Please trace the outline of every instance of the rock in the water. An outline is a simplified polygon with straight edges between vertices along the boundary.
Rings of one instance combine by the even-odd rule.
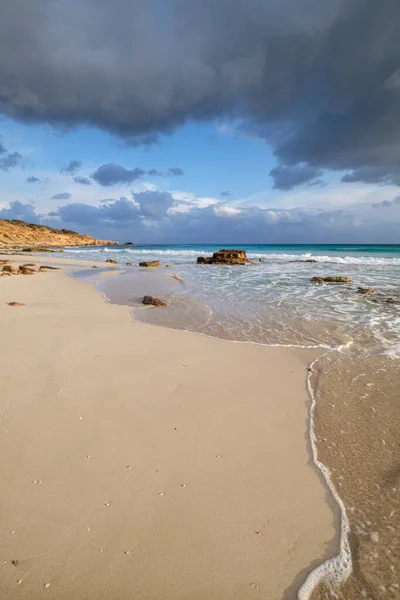
[[[223,264],[232,265],[236,264],[240,265],[251,264],[253,261],[248,260],[246,256],[246,251],[242,250],[230,249],[222,249],[217,252],[213,253],[213,257],[197,257],[197,264]]]
[[[90,268],[98,268],[98,266],[94,265]]]
[[[170,264],[166,264],[166,266],[165,264],[166,268],[171,268],[174,266]]]
[[[24,305],[20,303],[15,301],[11,301],[13,302],[9,302],[8,305],[14,307],[18,307]]]
[[[160,262],[159,260],[155,260],[153,261],[143,261],[139,263],[139,266],[142,267],[159,267],[161,263]]]
[[[289,262],[296,263],[314,263],[318,262],[314,259],[299,260],[294,260]]]
[[[3,266],[2,271],[3,272],[7,272],[13,274],[18,274],[19,272],[19,267],[13,264],[7,264]]]
[[[127,246],[135,246],[135,244],[129,241],[127,242],[125,242],[124,245]]]
[[[311,281],[314,283],[320,284],[325,283],[344,283],[349,284],[353,282],[350,278],[341,276],[329,276],[327,277],[313,277]]]
[[[126,266],[133,266],[133,263],[131,262],[126,262]]]
[[[108,259],[104,262],[108,263],[113,264],[118,264],[116,260],[112,259]]]
[[[372,288],[368,288],[358,287],[357,292],[359,294],[372,294],[376,293],[376,290]]]
[[[166,306],[167,305],[164,301],[159,298],[147,295],[143,297],[142,303],[145,305],[152,305],[158,307]]]

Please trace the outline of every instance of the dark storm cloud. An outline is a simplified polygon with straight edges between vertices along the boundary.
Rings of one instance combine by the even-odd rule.
[[[26,182],[29,183],[40,183],[41,180],[38,178],[34,176],[30,176],[26,178]]]
[[[6,153],[6,155],[1,157],[0,160],[0,170],[7,171],[11,168],[17,166],[22,161],[22,157],[20,153],[16,152],[11,152],[13,153]]]
[[[400,3],[395,0],[212,0],[136,0],[58,0],[14,0],[3,4],[0,25],[0,111],[11,117],[29,122],[39,121],[67,127],[80,124],[89,124],[119,134],[132,144],[155,141],[159,133],[169,133],[187,121],[220,118],[242,121],[243,127],[266,140],[273,148],[281,165],[290,166],[306,163],[313,167],[355,171],[379,166],[387,180],[396,182],[400,161]]]
[[[310,184],[315,184],[317,178],[321,176],[323,172],[322,170],[308,165],[299,165],[295,166],[279,166],[272,169],[269,174],[273,178],[274,182],[273,186],[275,189],[288,190],[296,186],[307,183]]]
[[[65,174],[69,174],[74,175],[77,171],[81,166],[81,162],[76,160],[71,160],[67,166],[61,169],[61,173]]]
[[[110,186],[121,183],[130,183],[142,177],[146,173],[142,168],[137,168],[130,170],[125,168],[120,165],[113,163],[101,165],[92,175],[92,178],[98,183],[103,186]]]
[[[50,199],[57,200],[66,200],[71,198],[72,196],[70,193],[66,192],[60,192],[62,193],[58,193],[52,196]]]
[[[91,185],[91,182],[90,178],[83,176],[75,176],[73,179],[76,183],[84,185]]]

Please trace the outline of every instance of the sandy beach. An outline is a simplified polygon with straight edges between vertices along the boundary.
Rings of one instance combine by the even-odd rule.
[[[0,379],[1,442],[0,593],[2,600],[53,598],[59,600],[228,600],[254,598],[292,600],[310,569],[335,552],[335,516],[321,478],[311,463],[307,433],[309,400],[305,386],[307,365],[318,355],[318,351],[239,344],[132,321],[129,307],[108,304],[92,285],[66,276],[71,261],[28,257],[37,264],[60,264],[63,269],[33,276],[0,277],[1,374]],[[26,262],[27,257],[12,257],[13,262]],[[11,301],[25,305],[10,308]],[[74,268],[88,267],[81,261]]]

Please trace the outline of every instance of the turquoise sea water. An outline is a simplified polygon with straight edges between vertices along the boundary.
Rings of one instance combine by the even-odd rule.
[[[143,293],[166,295],[170,297],[170,305],[167,311],[137,311],[138,318],[154,320],[158,323],[241,341],[306,345],[318,344],[335,345],[346,342],[355,336],[366,336],[371,350],[396,358],[400,355],[400,306],[375,301],[385,297],[400,299],[400,245],[240,245],[257,264],[245,266],[196,265],[196,257],[210,255],[222,245],[202,245],[151,245],[118,247],[74,248],[65,250],[65,257],[104,261],[109,257],[117,260],[122,276],[101,284],[104,293],[114,301],[138,304]],[[127,261],[137,265],[141,260],[159,259],[163,266],[139,284],[137,268],[124,268]],[[353,279],[353,285],[312,285],[312,276],[326,276],[343,275]],[[375,296],[362,296],[356,292],[358,286],[375,288],[377,292]],[[301,263],[292,261],[314,259],[317,263]],[[182,282],[172,281],[172,273],[178,274]],[[239,247],[234,244],[224,244],[223,247]],[[173,269],[165,269],[166,264],[172,265]]]

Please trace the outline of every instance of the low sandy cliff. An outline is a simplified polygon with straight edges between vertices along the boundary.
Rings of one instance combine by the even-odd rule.
[[[87,235],[83,235],[70,230],[63,229],[59,230],[47,226],[32,224],[17,220],[6,220],[0,219],[0,248],[33,247],[87,246],[96,245],[111,245],[117,243],[109,240],[99,240]]]

